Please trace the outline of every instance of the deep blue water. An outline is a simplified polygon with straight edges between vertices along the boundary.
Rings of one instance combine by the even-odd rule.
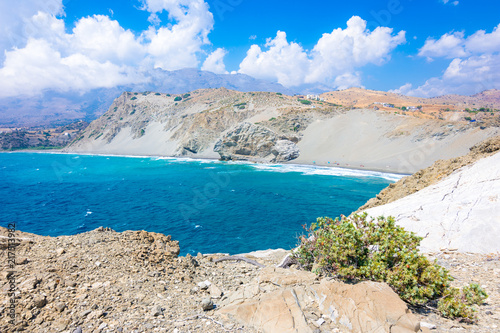
[[[169,234],[180,242],[181,254],[223,252],[232,254],[279,247],[289,249],[296,245],[298,236],[303,232],[302,225],[313,223],[318,216],[336,217],[342,214],[348,215],[390,183],[396,180],[398,176],[372,172],[287,165],[280,166],[146,157],[117,157],[39,153],[0,153],[0,225],[6,227],[9,222],[17,222],[17,230],[52,236],[75,234],[92,230],[100,226],[110,227],[116,231],[133,230],[145,230]]]

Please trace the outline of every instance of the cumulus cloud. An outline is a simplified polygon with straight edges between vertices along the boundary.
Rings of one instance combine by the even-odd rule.
[[[252,45],[248,51],[246,56],[240,64],[239,72],[258,78],[276,81],[286,86],[293,86],[298,85],[304,82],[310,62],[307,54],[303,48],[297,43],[287,41],[286,32],[278,31],[277,36],[273,39],[267,39],[265,46],[269,49],[265,52],[257,45]]]
[[[347,23],[347,29],[338,28],[322,36],[312,50],[305,50],[298,44],[294,42],[288,42],[285,32],[279,31],[274,39],[268,39],[265,45],[266,50],[262,50],[258,45],[252,45],[243,61],[241,62],[239,72],[263,79],[273,79],[288,87],[317,82],[323,83],[333,88],[343,87],[349,85],[360,85],[360,78],[355,69],[368,64],[381,65],[390,59],[390,52],[399,45],[405,43],[405,34],[403,30],[394,36],[393,29],[385,27],[379,27],[372,31],[366,29],[366,21],[354,15]]]
[[[205,71],[209,71],[218,74],[228,74],[228,71],[226,70],[225,65],[223,61],[223,59],[227,53],[227,51],[226,50],[222,48],[218,48],[207,57],[201,68],[201,69]]]
[[[0,38],[0,51],[4,56],[3,67],[0,68],[0,97],[40,93],[47,89],[54,89],[62,91],[73,90],[84,90],[141,82],[140,71],[155,68],[170,70],[199,66],[199,57],[202,53],[202,46],[209,44],[208,35],[213,27],[213,17],[204,0],[145,0],[142,9],[157,17],[157,22],[138,35],[120,26],[119,22],[104,15],[96,15],[79,19],[72,30],[68,33],[64,21],[58,17],[64,15],[62,0],[27,0],[18,6],[9,6],[4,2],[0,3],[0,31],[4,32]],[[168,22],[160,22],[157,15],[164,11],[168,12]],[[223,69],[222,56],[218,61],[212,57],[213,64]],[[12,38],[5,38],[6,34]]]
[[[10,50],[14,47],[22,47],[33,33],[36,32],[36,26],[34,26],[28,21],[39,12],[43,12],[55,16],[64,14],[62,0],[48,0],[44,1],[38,0],[24,0],[15,3],[15,5],[7,1],[0,1],[0,52],[0,62],[5,59],[3,50]]]
[[[438,40],[433,39],[429,39],[425,42],[424,46],[420,49],[418,55],[430,59],[437,57],[445,57],[447,58],[462,57],[467,55],[467,51],[465,50],[464,39],[464,32],[456,32],[454,33],[448,33],[444,35]]]
[[[45,40],[30,39],[25,47],[7,53],[4,67],[0,69],[0,96],[4,97],[25,94],[36,94],[49,87],[63,91],[103,87],[113,87],[119,84],[130,83],[135,79],[124,67],[120,67],[108,61],[104,62],[99,62],[81,54],[72,54],[66,57],[56,50]]]
[[[482,29],[467,37],[462,33],[445,34],[439,40],[428,39],[419,52],[420,56],[436,58],[453,58],[441,77],[435,77],[428,80],[422,85],[416,88],[408,83],[394,91],[409,95],[430,97],[453,93],[469,95],[489,89],[500,89],[500,23],[490,34]]]
[[[468,56],[486,53],[500,52],[500,23],[490,34],[481,29],[465,39],[465,33],[461,32],[447,33],[442,36],[437,40],[431,38],[427,39],[424,45],[419,51],[419,56],[430,58],[438,58],[442,57],[447,58],[462,58]]]
[[[157,22],[157,14],[167,10],[169,19],[175,24],[161,27],[157,29],[151,26],[145,35],[150,41],[148,48],[148,52],[155,68],[160,68],[168,70],[178,69],[188,67],[197,67],[199,63],[197,55],[203,45],[209,44],[208,35],[213,28],[214,20],[206,2],[202,0],[145,0],[144,5],[144,9],[150,12]]]

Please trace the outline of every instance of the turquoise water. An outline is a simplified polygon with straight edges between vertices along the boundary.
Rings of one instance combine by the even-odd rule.
[[[319,216],[337,216],[350,213],[400,176],[395,175],[333,168],[321,168],[291,165],[264,165],[167,158],[76,155],[41,153],[1,153],[0,159],[0,222],[5,228],[9,222],[16,222],[18,230],[52,236],[76,234],[104,226],[120,231],[140,229],[168,234],[180,242],[181,253],[240,253],[269,248],[292,248],[303,231],[302,225],[311,223]]]

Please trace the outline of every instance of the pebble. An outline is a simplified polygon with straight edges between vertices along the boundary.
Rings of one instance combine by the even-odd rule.
[[[162,310],[161,306],[157,305],[155,306],[154,306],[151,312],[152,316],[156,317],[162,314]]]
[[[58,312],[60,312],[65,311],[63,310],[67,307],[66,306],[63,302],[59,302],[55,304],[55,307]]]
[[[34,296],[33,300],[35,307],[39,308],[43,308],[47,303],[46,297],[41,295],[37,295],[35,296]]]
[[[323,318],[319,318],[317,321],[313,322],[315,326],[319,328],[321,325],[325,323],[325,320]]]
[[[427,328],[432,330],[437,328],[437,326],[431,323],[424,322],[420,322],[420,326],[423,327]]]
[[[213,300],[212,302],[211,298],[207,297],[208,298],[204,298],[201,302],[201,306],[204,311],[212,310],[214,307]]]

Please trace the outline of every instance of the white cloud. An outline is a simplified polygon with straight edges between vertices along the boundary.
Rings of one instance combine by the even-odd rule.
[[[455,6],[457,6],[459,3],[459,1],[458,1],[442,0],[443,3],[446,4],[450,3],[451,4]]]
[[[419,50],[419,55],[434,58],[453,58],[441,77],[435,77],[428,80],[421,86],[414,88],[407,84],[395,90],[402,93],[415,96],[430,97],[453,93],[468,95],[480,92],[489,89],[500,89],[500,23],[491,33],[487,33],[483,30],[479,30],[467,38],[463,33],[445,34],[438,40],[428,39],[423,47]]]
[[[132,83],[135,78],[133,73],[128,73],[126,68],[115,65],[108,61],[102,63],[81,54],[72,54],[65,57],[59,52],[53,49],[46,40],[30,39],[25,47],[7,53],[4,67],[0,69],[0,97],[12,96],[24,94],[36,94],[48,88],[56,89],[62,91],[76,90],[103,87],[113,87],[119,84]]]
[[[462,58],[468,56],[485,53],[500,52],[500,23],[490,34],[483,30],[479,30],[472,35],[466,38],[463,32],[457,32],[444,34],[437,40],[431,38],[426,40],[425,44],[419,51],[419,56],[431,58],[438,58],[442,57],[447,58]]]
[[[27,0],[16,6],[7,5],[5,1],[0,3],[0,33],[0,51],[4,56],[3,67],[0,67],[0,97],[14,96],[21,94],[37,94],[46,89],[69,90],[85,90],[131,83],[140,83],[139,71],[155,68],[170,70],[199,66],[199,58],[203,53],[202,46],[210,44],[208,36],[213,27],[213,17],[208,8],[207,3],[202,0],[146,0],[143,4],[143,9],[149,12],[152,17],[164,11],[168,11],[168,22],[161,23],[158,18],[156,24],[138,35],[120,26],[119,22],[103,15],[96,15],[79,19],[70,33],[66,33],[67,29],[63,20],[57,17],[64,14],[62,0]],[[216,53],[207,64],[211,61],[220,68],[224,68],[222,60],[214,59]],[[20,38],[6,38],[5,34],[12,36]]]
[[[222,48],[218,48],[207,57],[201,68],[201,69],[205,71],[209,71],[218,74],[228,74],[228,72],[225,67],[225,65],[223,61],[224,56],[228,53],[227,52],[226,50]]]
[[[146,53],[144,47],[131,31],[123,29],[118,22],[102,15],[97,15],[92,17],[83,18],[79,20],[73,30],[73,34],[69,36],[71,43],[67,46],[75,53],[80,53],[100,62],[109,61],[116,64],[127,64],[132,65],[135,63],[140,62]]]
[[[462,57],[468,55],[465,49],[464,36],[464,32],[456,32],[454,33],[450,33],[443,35],[439,40],[431,39],[427,39],[423,47],[419,51],[418,55],[424,57],[430,58],[441,57],[451,58],[458,57]]]
[[[209,44],[208,35],[213,28],[214,21],[212,13],[209,11],[207,3],[202,0],[146,0],[143,7],[154,16],[159,13],[165,10],[169,13],[169,18],[174,24],[161,27],[158,29],[151,27],[145,35],[150,41],[148,52],[155,68],[160,68],[168,70],[178,69],[188,67],[198,67],[199,63],[197,55],[203,45]]]
[[[64,14],[62,0],[24,0],[19,1],[14,4],[8,1],[0,1],[0,64],[4,57],[4,50],[8,51],[15,47],[22,47],[30,36],[37,31],[36,27],[29,23],[29,19],[35,15],[40,11],[54,16]]]
[[[285,32],[279,31],[274,39],[268,39],[265,45],[269,49],[265,52],[257,45],[252,45],[248,51],[246,56],[240,64],[239,72],[258,78],[272,80],[276,81],[286,86],[295,86],[303,83],[305,79],[310,62],[306,53],[301,46],[294,42],[288,43]]]
[[[274,79],[286,86],[296,86],[309,83],[320,82],[333,88],[344,87],[348,83],[352,85],[360,85],[360,79],[356,69],[370,63],[380,65],[389,60],[391,51],[398,45],[405,43],[405,32],[401,31],[396,35],[392,34],[393,30],[385,27],[379,27],[372,31],[366,30],[366,21],[354,15],[347,23],[347,29],[338,28],[329,33],[323,35],[312,50],[305,50],[297,43],[287,41],[285,32],[279,31],[274,39],[268,39],[265,46],[268,50],[264,51],[257,45],[252,45],[243,61],[241,62],[239,72],[263,79]]]

